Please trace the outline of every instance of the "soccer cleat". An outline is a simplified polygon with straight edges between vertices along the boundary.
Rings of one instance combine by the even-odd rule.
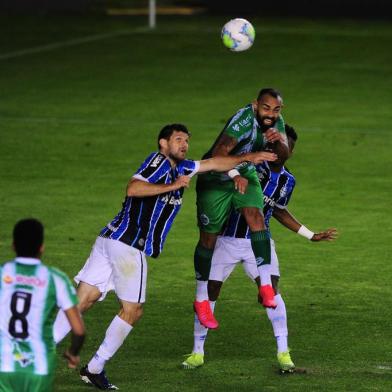
[[[182,368],[188,370],[195,369],[202,366],[204,363],[204,354],[198,353],[196,353],[192,352],[194,353],[189,354],[184,362],[182,362]]]
[[[82,367],[80,371],[80,376],[82,380],[83,381],[87,384],[91,384],[102,390],[118,390],[119,388],[112,384],[111,384],[107,378],[104,369],[101,373],[97,374],[89,373],[87,365],[83,367]]]
[[[212,312],[209,301],[205,300],[200,302],[198,301],[194,301],[194,310],[198,318],[200,323],[205,327],[210,329],[214,329],[218,328],[219,325]]]
[[[289,351],[285,351],[287,352],[282,352],[277,354],[278,364],[279,362],[280,371],[282,374],[289,373],[294,373],[296,369],[294,364],[291,358]]]
[[[277,307],[277,303],[276,303],[274,298],[275,294],[273,289],[271,285],[262,285],[264,286],[259,286],[259,295],[262,299],[262,305],[266,308],[271,308],[275,309]]]

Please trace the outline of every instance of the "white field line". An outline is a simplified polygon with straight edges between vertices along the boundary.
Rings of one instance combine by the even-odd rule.
[[[149,29],[145,27],[141,27],[136,29],[119,31],[103,34],[99,34],[87,36],[70,40],[56,42],[49,44],[20,50],[3,54],[0,54],[0,60],[3,60],[15,58],[32,54],[40,53],[64,47],[74,46],[82,44],[111,38],[123,35],[128,35],[136,33],[145,32]]]

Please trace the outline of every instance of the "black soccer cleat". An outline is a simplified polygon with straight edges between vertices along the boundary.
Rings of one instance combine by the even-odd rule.
[[[104,369],[101,373],[97,374],[89,373],[87,365],[80,369],[80,376],[82,380],[83,381],[87,384],[91,384],[98,388],[98,389],[105,390],[117,390],[119,389],[116,385],[111,384],[107,378]]]

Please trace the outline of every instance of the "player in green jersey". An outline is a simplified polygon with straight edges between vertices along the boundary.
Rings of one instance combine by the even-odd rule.
[[[67,276],[59,270],[47,266],[41,262],[40,257],[44,249],[43,240],[43,225],[35,219],[27,219],[19,221],[15,226],[13,233],[13,245],[17,258],[0,266],[0,392],[49,392],[53,390],[53,382],[56,357],[56,347],[53,338],[53,324],[58,308],[63,309],[71,325],[73,333],[71,346],[64,354],[70,368],[75,368],[79,363],[79,354],[84,338],[84,325],[76,306],[77,302],[76,293]]]
[[[208,328],[213,329],[218,328],[218,323],[214,317],[208,300],[207,285],[211,264],[211,260],[217,237],[226,221],[232,207],[240,211],[245,218],[251,232],[251,243],[256,260],[261,281],[260,294],[263,300],[263,306],[270,308],[276,308],[269,270],[271,254],[269,233],[265,226],[264,219],[262,214],[263,204],[262,190],[254,166],[250,164],[243,164],[225,174],[210,172],[199,176],[197,182],[197,212],[200,235],[199,241],[195,249],[194,261],[196,277],[196,299],[194,303],[194,308],[201,324]],[[209,151],[204,155],[203,159],[218,156],[238,155],[246,152],[263,150],[268,148],[268,143],[274,143],[280,156],[288,156],[288,145],[281,111],[283,104],[281,95],[276,89],[268,88],[260,90],[257,100],[241,109],[229,120]]]

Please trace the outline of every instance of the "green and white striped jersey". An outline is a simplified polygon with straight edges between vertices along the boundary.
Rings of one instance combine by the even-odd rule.
[[[230,153],[230,155],[239,155],[243,153],[260,151],[264,149],[266,144],[266,140],[253,110],[252,104],[249,104],[240,109],[230,118],[210,149],[203,157],[203,159],[210,158],[215,147],[222,134],[226,135],[237,140],[237,144]],[[237,169],[240,171],[241,175],[246,175],[249,171],[254,171],[254,166],[251,164],[245,163],[238,166]],[[274,126],[279,132],[285,134],[285,124],[282,116],[280,115]],[[219,174],[218,176],[223,180],[231,179],[228,176]],[[212,174],[217,176],[217,173]]]
[[[66,310],[77,304],[76,292],[67,276],[59,270],[42,264],[39,259],[19,257],[12,261],[0,266],[1,279],[0,284],[0,372],[24,372],[39,375],[46,375],[54,369],[55,355],[55,344],[53,338],[53,324],[58,308]]]

